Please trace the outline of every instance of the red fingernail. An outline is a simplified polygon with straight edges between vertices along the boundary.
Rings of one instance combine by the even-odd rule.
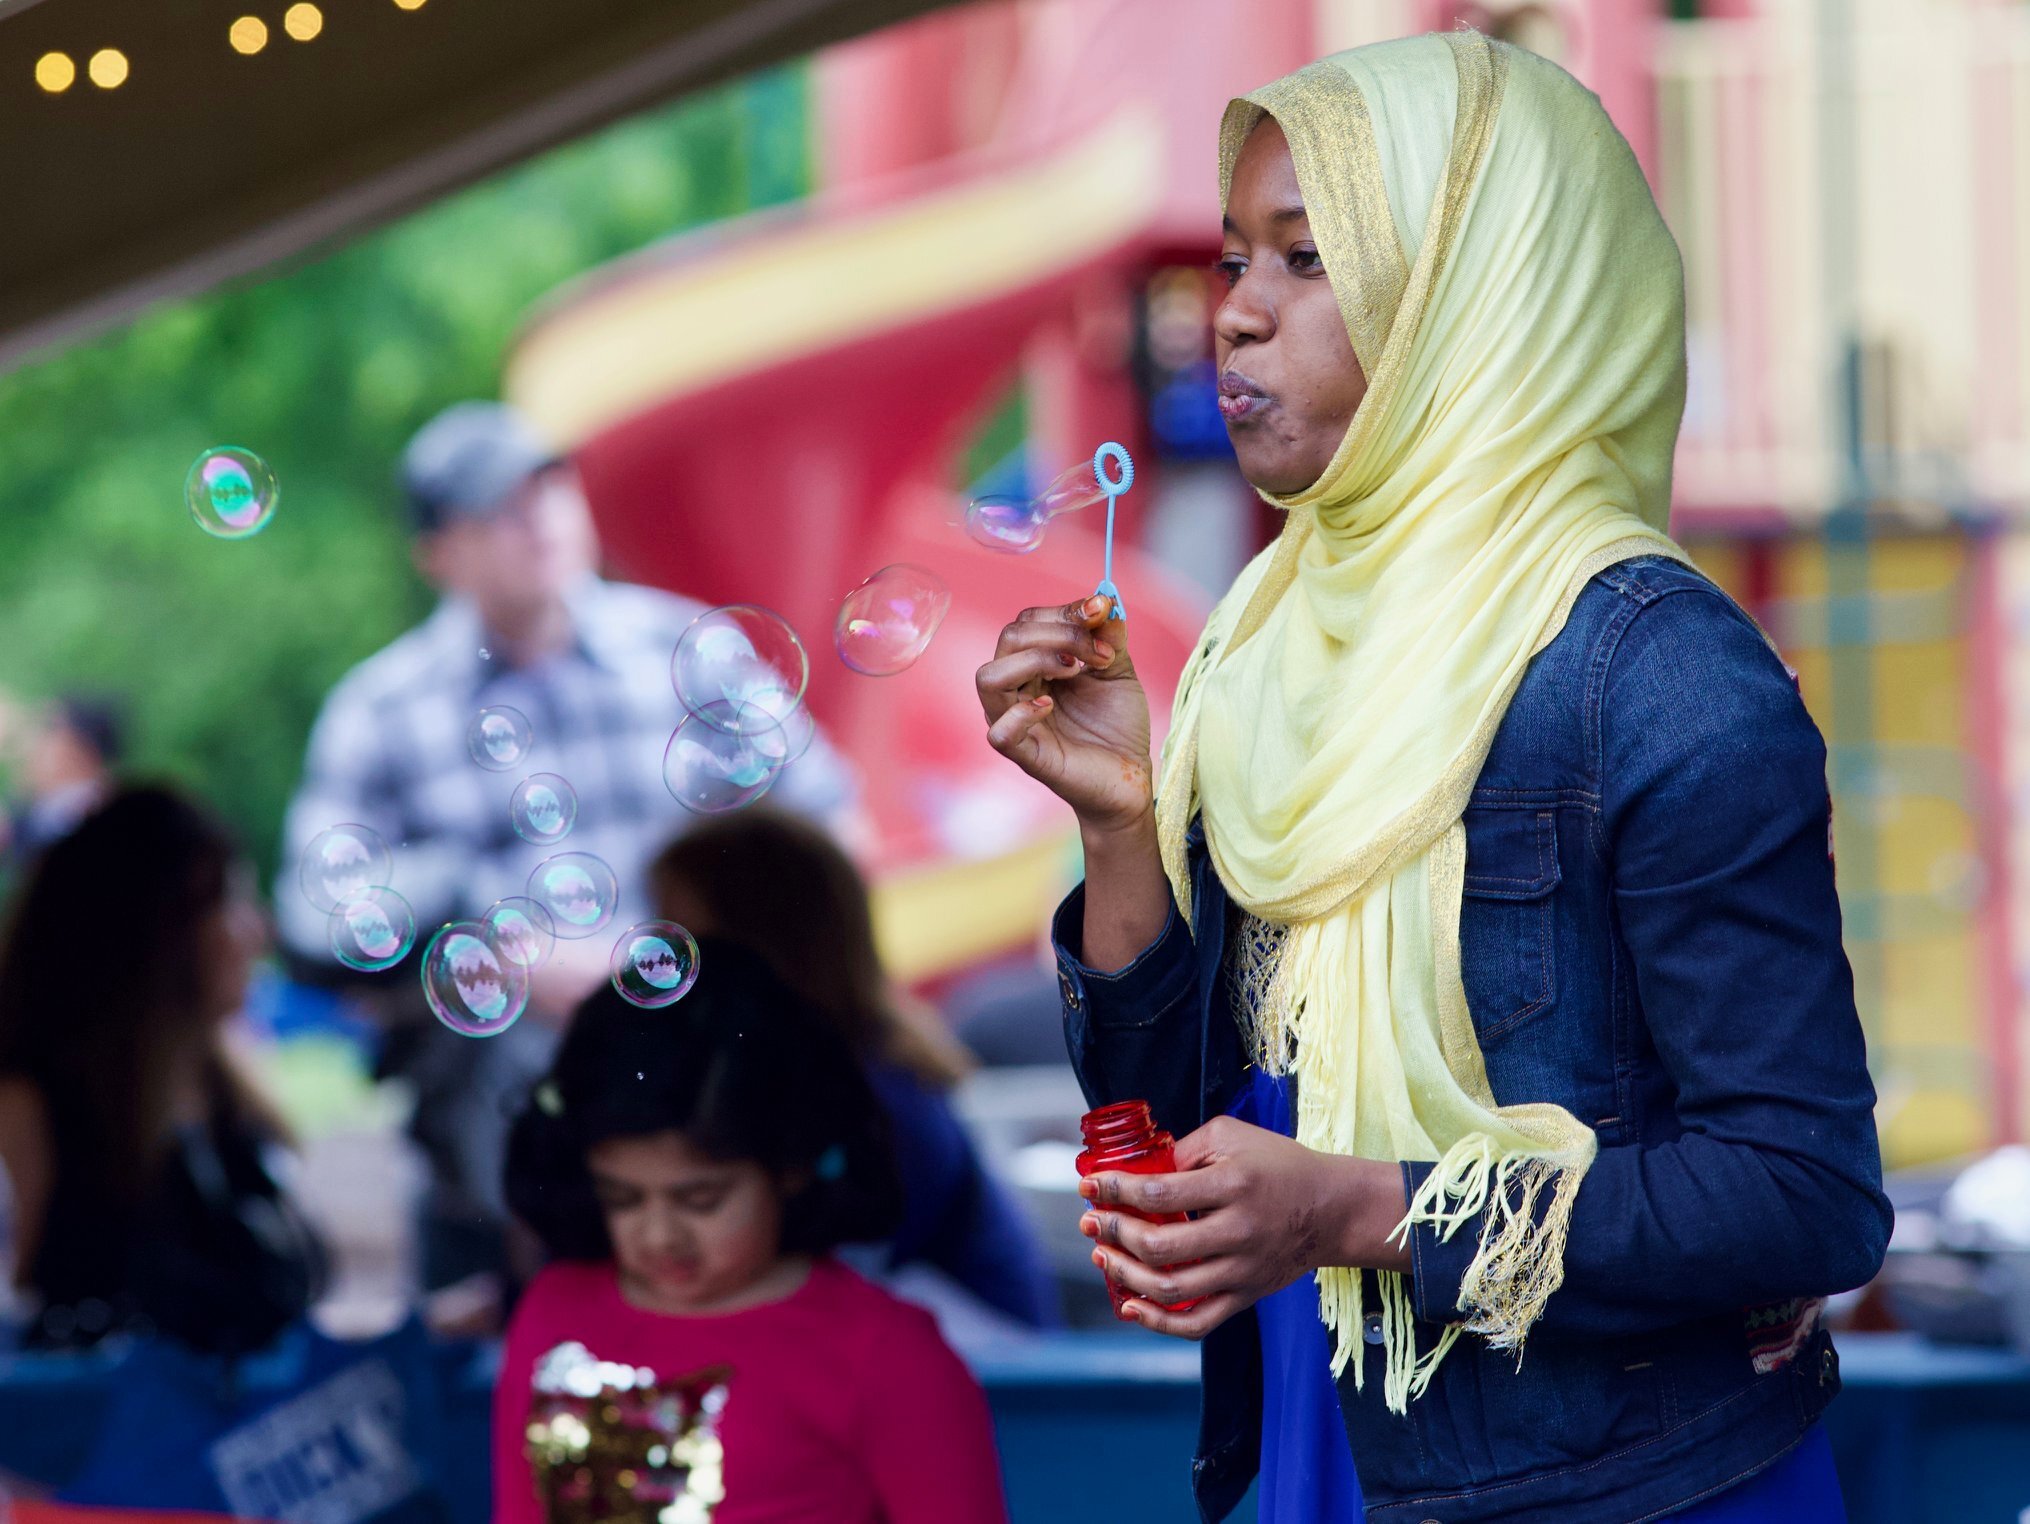
[[[1139,1304],[1133,1301],[1123,1304],[1122,1313],[1123,1318],[1132,1321],[1141,1322],[1141,1317],[1139,1310]]]
[[[1081,1180],[1078,1189],[1080,1195],[1088,1200],[1097,1200],[1097,1183],[1090,1179]]]
[[[1080,1219],[1079,1228],[1082,1235],[1096,1239],[1098,1234],[1098,1224],[1095,1215],[1089,1212]]]
[[[1104,1270],[1106,1262],[1103,1253],[1096,1248],[1091,1255],[1091,1260],[1096,1267]]]

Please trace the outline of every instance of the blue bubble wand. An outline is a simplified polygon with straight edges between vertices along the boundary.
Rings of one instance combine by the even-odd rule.
[[[1113,557],[1116,503],[1118,499],[1133,486],[1134,468],[1128,452],[1117,442],[1109,441],[1098,447],[1093,460],[1093,470],[1097,486],[1106,497],[1107,509],[1103,577],[1094,595],[1108,598],[1112,604],[1109,619],[1126,619],[1125,606],[1113,577]],[[1108,467],[1110,463],[1117,468],[1117,475],[1110,477]]]

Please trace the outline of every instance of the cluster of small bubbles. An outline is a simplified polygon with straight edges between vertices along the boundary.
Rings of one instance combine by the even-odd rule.
[[[373,886],[342,902],[329,916],[329,943],[335,958],[348,968],[370,972],[384,970],[401,961],[413,947],[417,930],[413,911],[405,898],[389,887]]]
[[[519,710],[506,706],[488,706],[477,713],[468,728],[467,743],[469,752],[475,762],[485,770],[503,772],[513,770],[527,758],[534,744],[533,728],[525,715]]]
[[[568,852],[545,859],[530,872],[526,895],[551,916],[557,936],[571,941],[595,935],[612,921],[618,902],[618,884],[614,872],[602,859],[584,852]]]
[[[492,1037],[512,1026],[526,1008],[529,990],[529,971],[505,955],[491,928],[479,921],[459,921],[446,924],[433,936],[422,957],[421,980],[427,1004],[441,1023],[464,1036]]]
[[[554,949],[558,934],[555,919],[543,905],[525,896],[510,896],[494,903],[479,919],[491,932],[500,954],[522,969],[532,971],[546,962]]]
[[[835,647],[842,662],[856,672],[873,676],[896,675],[911,666],[924,653],[949,609],[953,595],[943,580],[931,570],[908,562],[887,566],[860,583],[842,602],[834,628]]]
[[[963,522],[968,537],[987,548],[1016,554],[1033,551],[1042,544],[1048,525],[1055,517],[1102,502],[1105,496],[1089,463],[1081,463],[1063,471],[1034,497],[1000,494],[983,495],[967,504]]]
[[[791,758],[792,736],[780,725],[762,730],[760,715],[729,713],[742,705],[710,705],[689,715],[678,726],[666,748],[663,765],[664,782],[671,795],[685,808],[699,814],[723,814],[754,802],[767,792]]]
[[[514,789],[510,802],[510,816],[513,829],[523,839],[536,845],[547,845],[558,841],[570,833],[577,818],[578,798],[569,781],[556,774],[539,773],[522,780]]]
[[[808,656],[800,639],[782,616],[753,604],[717,607],[698,616],[680,637],[672,657],[671,672],[675,693],[689,714],[705,716],[708,725],[747,725],[756,730],[776,729],[800,705],[808,678]]]
[[[259,456],[237,446],[219,446],[203,451],[186,474],[186,503],[196,523],[207,533],[220,539],[243,539],[258,533],[270,522],[279,500],[279,487],[273,471]]]
[[[367,826],[347,822],[322,831],[310,841],[299,868],[299,883],[307,899],[320,911],[331,913],[347,902],[387,884],[392,875],[392,856],[382,836]]]
[[[688,930],[674,922],[653,919],[629,927],[614,944],[610,965],[612,986],[623,999],[636,1006],[651,1009],[666,1007],[683,998],[696,982],[700,961],[698,945]]]

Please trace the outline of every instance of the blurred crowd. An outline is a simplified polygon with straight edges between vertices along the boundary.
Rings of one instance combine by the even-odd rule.
[[[868,1403],[945,1434],[944,1518],[999,1516],[985,1403],[918,1303],[947,1328],[1037,1329],[1064,1321],[1061,1287],[1034,1221],[963,1121],[954,1093],[980,1066],[953,1014],[1002,1060],[1063,1067],[1053,980],[1031,960],[988,971],[938,1008],[897,988],[883,971],[856,849],[865,843],[851,767],[821,734],[753,809],[690,816],[661,785],[671,647],[701,605],[606,579],[577,475],[503,406],[472,402],[444,413],[417,436],[400,468],[420,567],[441,596],[429,620],[346,675],[317,718],[270,900],[229,829],[187,790],[126,777],[118,703],[94,694],[0,711],[16,800],[0,825],[9,898],[0,957],[0,1145],[17,1344],[52,1351],[139,1340],[228,1362],[273,1347],[327,1303],[346,1254],[346,1229],[295,1188],[297,1138],[262,1077],[274,1035],[248,1014],[257,980],[338,1014],[375,1082],[402,1098],[410,1156],[422,1162],[399,1286],[409,1321],[442,1338],[507,1334],[495,1485],[532,1519],[545,1473],[521,1437],[551,1351],[569,1345],[629,1368],[740,1366],[753,1390],[811,1445]],[[654,915],[700,938],[698,985],[675,1007],[640,1011],[608,989],[607,939],[563,940],[531,980],[527,1014],[494,1037],[466,1037],[432,1019],[410,960],[369,975],[333,959],[325,915],[295,891],[294,861],[321,830],[356,822],[396,845],[396,876],[422,927],[476,915],[517,888],[546,851],[509,829],[501,775],[474,768],[461,740],[475,711],[501,703],[527,713],[580,800],[573,847],[602,855],[621,885],[616,925]],[[785,1476],[881,1500],[911,1467],[901,1434],[846,1446],[848,1476],[787,1453]],[[885,1329],[871,1375],[857,1347],[811,1352]]]

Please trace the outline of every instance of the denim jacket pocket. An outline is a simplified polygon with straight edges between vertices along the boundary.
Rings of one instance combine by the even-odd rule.
[[[1561,880],[1555,810],[1545,806],[1475,806],[1464,811],[1467,849],[1460,931],[1462,975],[1475,1032],[1483,1043],[1502,1037],[1555,1002],[1554,894]]]

